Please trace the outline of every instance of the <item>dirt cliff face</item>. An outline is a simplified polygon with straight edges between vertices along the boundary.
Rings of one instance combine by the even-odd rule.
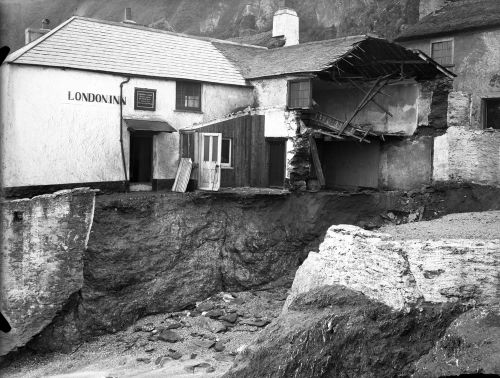
[[[279,6],[280,0],[150,0],[138,2],[131,0],[108,0],[104,2],[97,0],[32,0],[28,2],[23,0],[0,0],[0,17],[2,26],[0,44],[10,46],[13,51],[24,44],[24,28],[29,27],[40,27],[41,20],[45,18],[51,19],[51,29],[73,15],[117,21],[123,20],[124,7],[131,7],[134,20],[141,24],[149,25],[163,20],[177,32],[226,38],[235,37],[243,33],[269,31],[272,27],[272,16]],[[419,0],[312,0],[308,1],[288,0],[285,5],[296,9],[300,18],[301,42],[372,32],[390,38],[398,34],[403,24],[414,24],[418,19]]]
[[[469,187],[443,190],[430,189],[417,192],[304,193],[299,195],[279,194],[212,193],[115,194],[97,197],[95,215],[87,250],[84,256],[84,285],[81,291],[73,296],[60,316],[35,339],[31,346],[41,350],[71,349],[73,343],[97,334],[116,331],[129,325],[145,315],[185,309],[219,291],[235,291],[264,287],[274,281],[281,280],[281,284],[286,284],[309,253],[317,249],[331,224],[356,224],[371,228],[390,219],[403,222],[420,217],[424,219],[453,211],[481,210],[499,207],[497,190],[479,187]]]

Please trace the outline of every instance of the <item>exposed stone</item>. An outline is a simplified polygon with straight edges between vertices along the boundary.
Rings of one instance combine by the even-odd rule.
[[[89,236],[94,214],[95,192],[88,189],[62,190],[53,194],[37,196],[31,199],[4,201],[1,207],[1,240],[2,250],[0,258],[0,309],[12,328],[9,333],[0,332],[0,355],[4,355],[13,350],[24,345],[34,336],[52,322],[57,313],[61,311],[71,295],[79,291],[83,285],[83,257]],[[67,329],[67,336],[73,338],[79,331],[74,326]]]
[[[284,312],[298,294],[325,285],[341,284],[397,309],[413,306],[421,302],[473,301],[479,304],[497,304],[499,300],[496,289],[500,286],[500,278],[498,274],[500,267],[500,240],[448,240],[444,241],[396,240],[391,235],[367,231],[355,226],[340,225],[330,227],[318,253],[313,251],[298,270],[289,296],[284,306]]]
[[[175,331],[169,330],[164,330],[159,334],[158,339],[167,342],[174,343],[182,340],[182,339],[179,334],[178,335]]]
[[[198,317],[194,318],[188,320],[192,327],[193,326],[199,327],[206,330],[211,332],[216,333],[222,332],[226,330],[226,326],[224,326],[221,322],[205,317]]]
[[[172,323],[168,323],[165,327],[166,330],[171,329],[177,329],[182,327],[183,325],[179,322],[170,322]]]
[[[267,319],[244,319],[240,321],[240,324],[246,325],[259,327],[263,327],[270,323],[271,322]]]
[[[448,102],[447,121],[449,127],[457,126],[458,127],[469,127],[471,122],[470,116],[471,110],[471,95],[468,93],[459,91],[449,92],[448,98]]]
[[[215,341],[209,340],[202,340],[196,339],[192,341],[193,344],[201,348],[208,349],[214,346],[215,345]]]
[[[237,321],[238,317],[239,316],[235,313],[231,313],[220,317],[219,320],[222,320],[231,323],[235,323]]]
[[[224,315],[224,311],[223,311],[219,309],[215,309],[213,310],[207,311],[204,315],[213,319],[216,318],[218,318]]]
[[[222,343],[218,342],[214,345],[214,350],[218,352],[221,352],[225,350],[225,347]]]
[[[224,378],[273,377],[410,377],[413,371],[413,363],[430,350],[456,316],[462,311],[462,306],[452,303],[428,305],[408,311],[395,311],[382,303],[371,300],[362,294],[339,286],[324,286],[299,295],[290,306],[289,311],[263,330],[252,343],[241,351],[231,369]]]

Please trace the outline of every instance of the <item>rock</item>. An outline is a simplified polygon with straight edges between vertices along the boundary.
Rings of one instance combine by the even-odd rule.
[[[416,365],[416,370],[412,377],[421,378],[432,376],[472,376],[479,372],[485,375],[500,375],[500,312],[498,308],[490,308],[486,307],[473,309],[461,315],[448,327],[443,336],[427,354],[420,358]]]
[[[169,350],[168,356],[175,360],[177,360],[181,358],[182,358],[182,354],[180,352],[173,350]]]
[[[139,357],[135,359],[137,360],[135,361],[141,362],[145,362],[143,363],[149,364],[151,361],[151,359],[147,357]]]
[[[154,365],[160,365],[162,362],[163,357],[161,356],[160,356],[156,358],[154,363],[156,364]]]
[[[159,334],[158,339],[167,342],[174,343],[182,340],[182,339],[175,331],[169,330],[164,330]]]
[[[214,344],[214,350],[218,352],[221,352],[225,350],[225,346],[222,343],[218,342]]]
[[[259,330],[259,328],[255,326],[243,325],[238,325],[232,328],[233,333],[234,332],[255,332]]]
[[[197,356],[197,354],[195,353],[191,353],[190,355],[190,359],[195,359]]]
[[[208,363],[204,362],[193,365],[189,365],[185,367],[184,366],[184,370],[188,372],[193,373],[197,370],[195,369],[202,369],[211,367],[212,366]]]
[[[151,332],[155,330],[155,327],[153,323],[147,323],[141,326],[141,330],[144,332]]]
[[[318,253],[312,252],[297,271],[290,295],[284,305],[284,311],[298,294],[323,285],[340,284],[361,292],[396,309],[409,308],[421,302],[474,301],[479,304],[498,303],[497,288],[500,284],[500,278],[497,273],[500,268],[500,258],[497,252],[500,248],[500,240],[432,240],[428,241],[395,239],[391,235],[367,231],[355,226],[341,225],[330,227]]]
[[[244,320],[240,320],[240,324],[245,325],[253,326],[258,327],[263,327],[270,323],[270,320],[266,319],[242,319]]]
[[[164,329],[168,330],[171,329],[175,329],[180,328],[184,325],[179,322],[172,322],[165,325]]]
[[[0,292],[0,307],[3,315],[12,327],[9,333],[0,332],[0,356],[24,345],[48,326],[58,313],[67,314],[70,318],[75,314],[65,308],[67,303],[73,304],[79,300],[79,290],[84,286],[84,255],[94,215],[95,192],[86,188],[82,188],[38,196],[29,199],[3,200],[1,205],[0,234],[2,249],[0,260]],[[69,352],[78,341],[78,326],[70,325],[61,334],[65,341],[58,340],[55,333],[37,343],[40,351],[49,351],[57,347]]]
[[[207,373],[211,373],[216,371],[216,369],[212,366],[208,367],[207,367],[205,371]]]
[[[219,318],[219,320],[222,320],[231,323],[235,323],[237,321],[238,317],[239,316],[235,313],[229,313],[231,314],[224,315]]]
[[[198,304],[196,308],[198,312],[202,312],[209,311],[215,308],[215,304],[211,302],[202,302]]]
[[[224,293],[222,296],[223,301],[227,303],[228,303],[235,299],[236,298],[232,295],[228,293]]]
[[[154,347],[148,347],[150,348],[146,348],[145,351],[147,353],[151,353],[156,350],[155,349]]]
[[[463,306],[451,303],[428,305],[408,311],[397,311],[382,303],[370,299],[364,295],[341,286],[323,286],[297,296],[290,305],[288,311],[262,331],[247,348],[242,348],[231,370],[226,374],[224,378],[269,377],[279,378],[298,377],[382,377],[411,376],[414,363],[430,350],[450,324],[463,311]]]
[[[192,340],[192,342],[193,344],[201,348],[208,349],[215,345],[215,341],[209,340],[203,340],[196,339]]]
[[[208,311],[203,315],[209,317],[213,319],[214,318],[218,318],[224,315],[224,311],[223,311],[219,309],[216,309]]]

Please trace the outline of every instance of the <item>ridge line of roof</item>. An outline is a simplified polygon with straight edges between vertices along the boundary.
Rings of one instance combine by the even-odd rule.
[[[110,25],[146,31],[155,33],[166,34],[179,37],[186,38],[195,39],[208,42],[212,42],[225,43],[234,45],[250,47],[258,49],[267,50],[266,47],[248,44],[244,44],[236,42],[225,40],[209,37],[199,36],[182,33],[168,31],[160,29],[153,28],[145,25],[139,24],[132,24],[100,19],[86,17],[80,16],[73,16],[73,18],[85,21],[93,22]]]
[[[5,59],[5,63],[9,63],[13,62],[18,59],[26,53],[57,32],[66,26],[77,18],[77,16],[73,16],[68,19],[60,24],[49,32],[13,52]]]

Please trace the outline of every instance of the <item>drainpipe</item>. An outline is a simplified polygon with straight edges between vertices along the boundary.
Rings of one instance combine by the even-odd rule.
[[[123,129],[122,125],[123,121],[123,85],[129,82],[130,81],[130,77],[129,76],[126,80],[120,83],[120,120],[119,124],[120,128],[120,139],[121,153],[123,168],[125,180],[125,184],[128,180],[128,176],[127,173],[125,157],[124,151],[123,140]]]

